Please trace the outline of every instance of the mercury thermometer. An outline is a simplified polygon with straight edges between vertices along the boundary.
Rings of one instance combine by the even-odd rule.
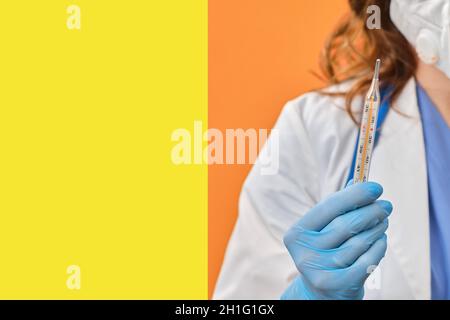
[[[353,183],[364,182],[368,181],[369,172],[373,148],[375,141],[376,129],[377,127],[378,113],[380,105],[379,74],[380,70],[381,60],[377,58],[374,74],[371,85],[365,98],[358,143],[354,173],[353,178]]]

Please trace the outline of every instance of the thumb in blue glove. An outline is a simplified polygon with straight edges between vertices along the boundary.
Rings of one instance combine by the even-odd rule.
[[[385,255],[387,244],[387,239],[385,233],[388,227],[387,217],[391,214],[393,208],[390,202],[382,200],[377,200],[383,192],[381,185],[373,182],[367,182],[348,186],[318,204],[313,208],[295,225],[285,235],[284,242],[300,273],[280,298],[288,299],[362,299],[364,295],[364,282]]]

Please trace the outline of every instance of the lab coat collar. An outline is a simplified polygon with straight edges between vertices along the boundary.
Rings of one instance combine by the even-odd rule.
[[[374,150],[372,161],[371,179],[380,182],[384,188],[383,198],[393,201],[394,211],[389,219],[390,225],[388,231],[388,252],[392,253],[403,271],[411,290],[413,296],[417,299],[430,299],[431,294],[430,267],[428,192],[426,159],[423,133],[416,93],[416,83],[413,78],[408,83],[396,102],[392,105],[381,131],[378,145]],[[395,284],[384,283],[388,286]]]

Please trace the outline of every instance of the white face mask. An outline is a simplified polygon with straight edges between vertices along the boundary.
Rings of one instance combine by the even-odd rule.
[[[396,26],[411,44],[415,47],[419,57],[423,62],[434,65],[441,70],[450,78],[450,0],[391,0],[390,13],[391,19]]]

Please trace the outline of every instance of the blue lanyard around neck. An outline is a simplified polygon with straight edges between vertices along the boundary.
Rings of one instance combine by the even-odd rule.
[[[390,101],[389,97],[392,92],[391,88],[388,87],[381,90],[380,96],[382,102],[379,109],[378,118],[376,128],[375,144],[374,146],[375,148],[377,144],[380,136],[381,127],[385,120],[389,110]],[[354,170],[355,169],[357,152],[359,139],[359,132],[358,132],[352,160],[352,165],[351,165],[349,174],[346,185],[353,178]]]

